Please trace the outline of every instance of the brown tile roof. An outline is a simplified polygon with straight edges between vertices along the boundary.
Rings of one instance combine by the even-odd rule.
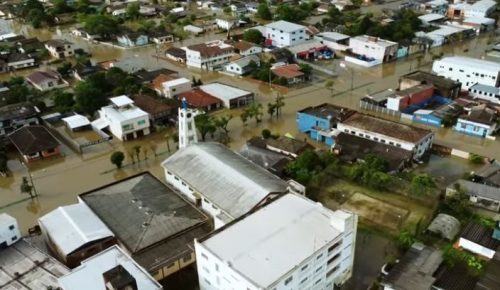
[[[406,141],[413,142],[417,142],[432,133],[432,131],[424,129],[391,121],[382,119],[359,113],[356,113],[343,121],[343,124],[362,129],[368,131],[381,134],[387,136]]]
[[[61,77],[59,73],[55,71],[51,70],[48,70],[44,71],[35,71],[25,78],[32,83],[37,83],[37,84],[47,80],[57,80]]]
[[[200,52],[201,57],[210,57],[223,54],[230,52],[231,52],[235,49],[232,46],[221,48],[218,46],[209,46],[204,43],[200,44],[199,44],[188,46],[188,49]]]
[[[180,78],[179,77],[174,75],[169,75],[161,74],[152,80],[151,87],[158,90],[163,91],[163,87],[162,85],[164,82],[176,79]]]
[[[497,115],[496,111],[492,109],[488,108],[483,105],[484,106],[477,106],[477,109],[473,108],[469,114],[465,116],[461,117],[461,119],[467,120],[472,122],[479,123],[487,125],[491,125],[495,123],[496,123]]]
[[[138,94],[133,97],[133,98],[135,105],[148,113],[154,116],[158,114],[164,113],[178,107],[179,106],[170,105],[162,102],[158,100],[151,96],[143,94]]]
[[[290,64],[282,66],[272,69],[273,74],[274,74],[279,77],[283,77],[287,79],[290,79],[298,77],[304,76],[304,73],[300,71],[300,66],[296,64]]]
[[[189,92],[185,92],[179,95],[178,98],[182,100],[184,97],[190,106],[198,108],[199,107],[203,108],[208,106],[218,104],[216,103],[221,103],[222,101],[207,93],[201,90],[197,89],[193,89],[193,90]]]
[[[31,155],[39,152],[44,150],[53,149],[59,146],[59,143],[45,127],[41,126],[28,126],[20,128],[8,135],[9,138],[16,148],[24,155]]]
[[[239,49],[241,51],[245,51],[255,46],[256,45],[250,42],[244,41],[243,40],[235,43],[233,44],[234,48]]]

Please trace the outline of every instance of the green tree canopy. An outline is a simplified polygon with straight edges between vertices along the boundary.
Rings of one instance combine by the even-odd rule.
[[[216,126],[215,126],[213,117],[212,117],[205,113],[206,114],[200,114],[195,117],[195,121],[196,127],[200,133],[200,134],[202,141],[206,141],[206,135],[215,133],[216,129]]]
[[[257,9],[256,16],[264,20],[272,20],[272,15],[268,5],[267,2],[263,2],[259,4]]]
[[[124,153],[120,151],[116,151],[112,153],[110,157],[110,162],[116,166],[117,168],[121,168],[122,166],[123,160],[124,162],[125,157]]]
[[[99,89],[94,86],[89,82],[79,82],[75,88],[75,109],[80,112],[87,113],[85,114],[93,115],[98,109],[107,104],[107,99],[104,93]]]
[[[98,34],[104,37],[108,37],[119,32],[119,28],[118,23],[115,19],[110,16],[97,14],[88,15],[83,17],[82,21],[86,30],[91,34]]]
[[[436,187],[436,186],[435,182],[433,178],[427,174],[417,174],[412,178],[411,183],[411,192],[416,195],[426,195],[432,192]]]
[[[243,35],[243,40],[254,43],[258,44],[262,43],[263,38],[264,38],[262,34],[259,30],[255,29],[250,29],[246,31],[245,31]]]

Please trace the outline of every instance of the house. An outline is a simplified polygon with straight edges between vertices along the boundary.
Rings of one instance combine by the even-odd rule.
[[[258,147],[271,151],[275,152],[288,157],[296,158],[302,153],[309,150],[314,150],[314,147],[305,141],[299,140],[291,137],[285,136],[280,136],[277,138],[271,138],[265,139],[261,137],[255,137],[247,141],[247,145]]]
[[[64,88],[69,86],[68,82],[64,80],[60,74],[56,71],[48,69],[44,71],[35,71],[30,74],[26,77],[27,82],[31,84],[35,88],[42,92],[58,88]]]
[[[225,227],[195,242],[200,290],[213,289],[210,285],[217,285],[218,290],[243,289],[332,289],[339,287],[351,277],[354,258],[357,222],[357,215],[343,210],[333,211],[298,194],[286,194],[233,221]]]
[[[437,234],[449,241],[453,241],[454,239],[460,231],[461,226],[459,220],[452,216],[443,213],[439,213],[432,221],[428,227],[427,226],[427,231]]]
[[[485,60],[459,56],[452,56],[433,61],[432,71],[438,75],[450,79],[455,80],[462,84],[462,89],[467,90],[472,86],[478,83],[485,85],[499,87],[500,85],[500,63]]]
[[[145,84],[151,84],[160,77],[164,77],[167,76],[172,78],[177,78],[178,76],[178,72],[165,68],[161,68],[159,69],[151,70],[141,69],[133,73],[133,75],[140,83]]]
[[[203,91],[198,88],[195,88],[191,90],[180,94],[177,97],[178,100],[185,100],[189,106],[189,107],[194,108],[208,112],[222,108],[223,104],[221,100]]]
[[[418,17],[421,21],[424,26],[434,25],[440,23],[445,19],[444,15],[436,13],[428,13],[430,14],[425,14]]]
[[[256,164],[267,170],[273,174],[277,176],[282,178],[286,177],[286,170],[287,166],[293,159],[277,152],[266,149],[266,145],[262,138],[258,137],[255,137],[247,141],[247,142],[238,153],[247,159]]]
[[[15,218],[6,213],[2,213],[0,216],[0,248],[3,249],[12,245],[18,241],[22,238],[18,224]]]
[[[269,61],[273,61],[275,63],[293,63],[294,61],[294,57],[293,55],[288,49],[284,48],[278,48],[274,49],[266,55]]]
[[[434,86],[434,95],[436,95],[451,99],[456,99],[459,95],[461,88],[461,83],[457,81],[423,71],[416,71],[400,76],[399,81],[399,89],[402,90],[408,89],[408,88],[423,84],[430,84]]]
[[[39,112],[38,108],[28,103],[18,103],[0,107],[0,137],[3,137],[15,130],[24,126],[35,125],[39,124],[38,116]]]
[[[265,30],[263,34],[265,38],[265,42],[267,46],[275,46],[280,48],[297,44],[305,41],[309,38],[306,33],[306,27],[301,25],[281,20],[279,21],[270,23],[264,26]]]
[[[264,201],[273,198],[288,191],[288,184],[276,176],[220,144],[203,142],[204,143],[195,143],[179,150],[169,157],[162,163],[167,183],[172,185],[186,198],[199,206],[213,218],[216,229],[243,215]]]
[[[239,19],[235,17],[227,17],[223,16],[221,17],[217,17],[216,19],[216,23],[219,28],[227,31],[233,28],[238,26],[239,22]]]
[[[461,234],[456,247],[463,249],[480,256],[485,259],[489,259],[493,258],[500,244],[498,232],[499,232],[498,223],[494,230],[481,224],[474,223],[470,222],[465,227]]]
[[[224,107],[230,109],[237,108],[248,105],[254,101],[255,96],[253,92],[243,90],[239,88],[216,82],[199,86],[199,89],[204,92],[222,101]]]
[[[42,50],[45,49],[45,45],[37,38],[36,37],[32,38],[29,38],[17,41],[16,45],[17,47],[18,52],[28,54],[38,53]]]
[[[480,84],[478,83],[471,86],[468,90],[470,95],[475,98],[488,101],[494,103],[500,104],[500,88],[493,86],[486,85]]]
[[[8,135],[9,139],[23,157],[24,161],[29,162],[43,158],[47,158],[60,155],[60,144],[45,127],[38,125],[31,126],[27,126],[17,129]]]
[[[320,41],[332,50],[337,51],[344,51],[348,49],[349,47],[349,42],[350,36],[346,35],[336,32],[322,32],[314,36],[314,38]]]
[[[74,46],[74,44],[68,41],[61,39],[51,39],[53,40],[49,40],[45,43],[45,47],[49,52],[51,56],[58,59],[62,59],[68,57],[74,56],[75,51]]]
[[[294,59],[313,60],[317,58],[327,58],[329,59],[333,57],[333,52],[323,43],[319,40],[315,39],[311,39],[304,42],[290,46],[288,49],[293,55]]]
[[[90,76],[102,71],[104,70],[100,67],[101,66],[88,64],[77,63],[71,70],[71,72],[73,76],[76,80],[82,81],[86,79]]]
[[[55,289],[59,288],[58,278],[70,272],[64,265],[46,253],[40,250],[32,244],[24,239],[22,239],[13,244],[0,250],[0,277],[2,277],[0,281],[0,287],[7,290],[16,289],[22,290]]]
[[[459,191],[469,197],[469,201],[475,206],[485,208],[495,212],[500,212],[500,188],[492,186],[485,184],[474,182],[467,180],[461,179],[449,185],[446,189],[446,195],[451,196],[455,194]]]
[[[165,54],[166,58],[180,63],[185,63],[186,61],[186,52],[184,49],[173,47],[171,47],[165,51]]]
[[[334,144],[334,135],[333,133],[337,127],[337,124],[345,119],[355,113],[355,111],[345,108],[326,103],[319,105],[305,108],[297,112],[297,119],[296,117],[298,131],[302,133],[306,133],[311,139],[325,143],[330,146]]]
[[[306,74],[301,71],[301,67],[299,65],[295,64],[285,64],[283,65],[276,65],[271,68],[271,73],[278,78],[286,80],[286,84],[296,84],[301,83],[306,81]]]
[[[164,96],[164,90],[163,83],[167,82],[168,81],[174,80],[179,78],[178,76],[172,75],[160,74],[153,79],[150,84],[150,88],[154,90],[158,96]]]
[[[91,130],[91,124],[87,117],[75,113],[75,114],[61,119],[65,124],[68,129],[73,132],[89,130]]]
[[[190,24],[183,27],[183,29],[184,31],[189,32],[195,35],[198,35],[204,32],[205,30],[203,28],[196,26]]]
[[[424,3],[420,4],[420,5],[419,9],[426,13],[438,14],[445,15],[447,14],[448,5],[448,1],[444,0],[431,0],[433,1],[428,1]]]
[[[145,45],[149,43],[149,36],[140,32],[129,31],[116,36],[117,40],[117,41],[120,46],[129,47],[134,47],[141,46]]]
[[[129,74],[133,74],[145,70],[145,65],[143,61],[136,56],[132,57],[128,57],[117,59],[110,60],[97,63],[97,65],[107,71],[108,70],[114,67],[118,68]]]
[[[136,94],[133,98],[135,105],[144,111],[148,113],[150,118],[151,122],[159,122],[170,121],[175,120],[176,116],[177,108],[180,106],[175,102],[165,103],[151,96],[144,94]]]
[[[491,0],[479,0],[473,4],[469,4],[465,2],[460,2],[453,4],[449,5],[447,13],[448,18],[453,19],[461,19],[465,17],[487,17],[492,14],[496,6],[496,2]]]
[[[473,177],[473,181],[476,182],[496,187],[500,187],[500,164],[498,161],[494,161],[486,164],[481,168],[474,172]]]
[[[96,290],[117,289],[154,290],[160,290],[164,288],[146,271],[138,264],[123,250],[115,245],[83,261],[81,265],[73,270],[69,273],[59,278],[59,283],[62,290],[83,290],[92,289]]]
[[[356,36],[349,39],[349,48],[352,53],[356,55],[365,57],[367,59],[380,60],[378,61],[386,62],[390,61],[396,58],[396,53],[398,49],[398,43],[386,40],[371,36],[365,35],[359,35],[361,36]]]
[[[92,34],[80,27],[75,27],[71,32],[72,35],[78,37],[80,37],[86,40],[91,41],[97,40],[101,36],[98,34]]]
[[[459,132],[470,135],[484,138],[493,135],[497,130],[497,123],[498,115],[497,111],[491,108],[486,107],[486,105],[481,105],[473,108],[465,115],[459,117],[456,124],[454,128],[457,132]]]
[[[242,56],[247,56],[251,55],[260,54],[262,51],[262,47],[256,44],[242,40],[239,41],[232,44],[234,48],[236,53]]]
[[[259,66],[260,66],[260,59],[258,56],[254,55],[250,55],[233,61],[225,65],[225,71],[232,74],[240,76],[244,75],[248,73],[252,72],[252,70]],[[252,67],[252,61],[254,65]]]
[[[434,137],[434,133],[432,131],[383,119],[370,116],[359,113],[355,113],[338,124],[337,129],[343,132],[379,142],[407,150],[413,152],[413,159],[420,160],[431,148]]]
[[[188,67],[195,67],[193,68],[212,70],[221,67],[229,62],[230,58],[234,53],[234,49],[231,45],[224,42],[224,41],[217,40],[210,42],[193,45],[186,47],[186,63]]]
[[[174,42],[174,38],[173,34],[169,33],[170,32],[153,31],[149,33],[149,40],[154,43],[159,44],[163,44],[170,43]]]
[[[230,7],[232,12],[237,15],[241,15],[247,13],[247,11],[248,11],[246,6],[245,3],[241,2],[232,2],[232,4],[228,7]]]
[[[103,107],[99,110],[99,119],[92,122],[93,127],[99,130],[106,128],[109,128],[110,132],[121,141],[127,141],[139,138],[150,134],[150,128],[149,115],[135,105],[133,100],[124,95],[116,97],[110,99],[111,105]]]
[[[414,243],[399,261],[392,268],[387,275],[383,278],[381,283],[382,289],[387,290],[420,289],[435,289],[431,286],[435,283],[436,279],[433,275],[443,261],[443,253],[439,250],[434,249],[421,243]]]
[[[6,70],[11,71],[15,71],[21,69],[32,67],[36,66],[37,64],[35,58],[27,54],[14,52],[15,53],[10,53],[4,58],[3,59],[5,62]]]
[[[177,78],[163,82],[162,85],[163,90],[161,95],[165,96],[167,98],[172,98],[178,95],[192,90],[192,84],[191,80],[181,77],[183,78]]]
[[[143,172],[84,193],[79,195],[79,199],[89,207],[115,235],[119,246],[138,264],[148,272],[158,281],[189,266],[195,262],[195,254],[193,250],[193,240],[206,235],[213,229],[207,216],[194,206],[190,204],[172,189],[164,184],[148,172]]]
[[[462,25],[466,26],[467,27],[473,28],[477,35],[481,34],[483,32],[491,31],[494,29],[495,25],[495,19],[491,18],[475,17],[467,17],[462,21]]]
[[[41,229],[46,244],[55,257],[69,267],[73,268],[79,265],[84,260],[115,244],[116,242],[114,235],[102,221],[83,203],[79,203],[71,205],[59,207],[38,219],[38,223]]]

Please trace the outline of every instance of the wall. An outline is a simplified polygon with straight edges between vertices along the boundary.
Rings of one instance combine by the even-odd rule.
[[[439,75],[462,83],[462,89],[467,90],[469,89],[469,87],[477,83],[492,86],[497,86],[499,79],[499,71],[493,71],[486,69],[481,68],[481,65],[476,66],[472,67],[460,65],[441,60],[437,60],[433,62],[432,71]]]
[[[472,90],[472,88],[469,88],[469,94],[474,97],[477,98],[489,101],[495,103],[500,104],[500,95],[496,95],[491,93],[483,92],[485,91],[480,91],[476,89]]]
[[[371,67],[379,65],[383,63],[384,62],[380,59],[376,59],[370,62],[359,59],[355,57],[345,55],[345,61],[349,62],[365,67]]]
[[[454,128],[457,132],[459,132],[470,135],[482,137],[486,137],[486,136],[491,134],[493,130],[491,127],[484,124],[476,123],[462,119],[458,119],[458,120]]]
[[[291,32],[282,32],[278,29],[266,27],[266,34],[263,36],[267,39],[272,39],[272,45],[279,47],[291,46],[297,44],[304,42],[308,39],[307,34],[306,36],[305,28],[301,29]]]
[[[171,85],[167,86],[163,85],[164,89],[164,93],[165,97],[170,98],[172,98],[177,95],[182,93],[187,92],[192,90],[191,83],[188,79],[186,82],[180,83],[174,84],[176,85]]]

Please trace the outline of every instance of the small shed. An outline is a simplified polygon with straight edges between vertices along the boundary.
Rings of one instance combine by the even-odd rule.
[[[62,119],[68,129],[74,132],[77,131],[82,131],[86,130],[91,129],[91,124],[87,117],[77,114],[73,115]]]
[[[460,229],[460,222],[455,217],[445,214],[441,213],[436,216],[428,227],[427,230],[430,232],[438,234],[450,241],[453,240],[455,236],[459,233]]]

